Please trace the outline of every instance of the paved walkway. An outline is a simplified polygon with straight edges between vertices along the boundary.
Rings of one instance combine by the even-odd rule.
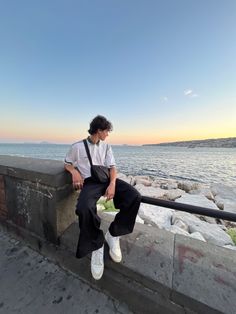
[[[35,251],[26,246],[24,243],[17,240],[0,228],[0,314],[30,314],[34,313],[47,314],[47,313],[54,314],[94,313],[109,314],[115,313],[120,314],[126,314],[131,313],[125,305],[92,288],[86,283],[82,282],[78,277],[62,269]]]

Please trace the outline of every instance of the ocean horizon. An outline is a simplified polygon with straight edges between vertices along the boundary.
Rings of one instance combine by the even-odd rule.
[[[168,146],[146,146],[128,145],[125,144],[121,145],[112,145],[118,171],[127,175],[145,175],[153,177],[170,178],[178,180],[189,180],[207,184],[220,183],[230,186],[236,186],[236,148],[216,148],[198,147],[192,148]],[[57,144],[45,142],[39,143],[0,143],[0,155],[4,155],[44,159],[59,160],[64,161],[65,156],[71,144]]]

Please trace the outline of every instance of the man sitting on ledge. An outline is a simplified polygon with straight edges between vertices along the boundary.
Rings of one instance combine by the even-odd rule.
[[[73,144],[66,156],[65,161],[65,169],[71,173],[73,185],[75,189],[81,189],[76,206],[76,213],[79,217],[80,234],[77,248],[76,257],[80,258],[92,252],[91,261],[91,272],[96,281],[102,277],[104,269],[104,245],[105,239],[108,244],[110,257],[115,262],[119,262],[123,259],[120,248],[119,237],[126,234],[132,233],[139,208],[141,200],[141,196],[138,191],[129,184],[117,178],[115,162],[111,146],[103,142],[112,130],[112,124],[104,117],[99,115],[92,120],[88,132],[90,134],[86,140],[82,140]],[[97,209],[96,204],[99,198],[104,195],[107,200],[113,199],[115,207],[121,210],[116,215],[105,236],[100,228],[100,218],[97,214]],[[104,166],[108,168],[108,177],[107,182],[100,182],[91,172],[91,168],[95,165]],[[86,144],[89,151],[86,151]],[[91,155],[91,160],[88,159]]]

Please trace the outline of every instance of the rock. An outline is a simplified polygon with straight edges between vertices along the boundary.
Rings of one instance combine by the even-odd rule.
[[[159,187],[160,189],[160,182],[155,180],[152,182],[152,186],[155,187]]]
[[[135,180],[143,179],[144,180],[150,180],[150,177],[145,175],[136,175],[138,176],[134,176]]]
[[[144,224],[144,220],[138,215],[136,217],[136,222],[139,223]]]
[[[224,247],[229,249],[234,250],[236,251],[236,246],[230,245],[224,245]]]
[[[215,203],[220,210],[224,210],[224,200],[220,197],[216,196],[215,199]]]
[[[180,197],[184,194],[185,194],[185,191],[184,191],[180,189],[175,189],[171,190],[168,190],[165,194],[165,195],[167,199],[173,201]]]
[[[161,185],[159,186],[163,189],[169,190],[176,189],[178,188],[178,184],[177,182],[169,181],[168,183],[168,181],[164,183],[159,184]]]
[[[236,197],[235,200],[229,199],[222,199],[221,197],[217,196],[215,198],[216,205],[221,209],[228,212],[235,213],[236,213]]]
[[[141,184],[145,186],[151,186],[152,184],[151,180],[149,179],[136,177],[135,179],[136,181],[136,185]]]
[[[207,222],[201,220],[197,217],[194,215],[189,213],[175,212],[172,216],[172,224],[175,224],[180,220],[186,224],[188,225],[190,233],[197,232],[201,233],[204,238],[208,242],[223,246],[223,245],[230,244],[232,245],[233,243],[229,235],[224,231],[223,231],[221,227],[216,224],[211,224]]]
[[[166,191],[159,188],[155,188],[151,186],[149,187],[147,187],[141,184],[138,184],[134,186],[139,192],[142,196],[146,196],[156,198],[163,198]]]
[[[186,192],[188,192],[192,190],[199,189],[201,188],[201,184],[196,182],[186,181],[181,181],[179,182],[178,183],[178,188],[179,188],[185,191]]]
[[[190,225],[189,226],[190,233],[196,232],[200,232],[206,240],[207,242],[215,244],[220,246],[229,245],[227,244],[233,245],[233,242],[230,236],[217,225],[215,224],[210,224],[206,222],[202,221],[198,224],[194,224]]]
[[[194,232],[190,234],[190,238],[191,237],[195,239],[199,239],[198,240],[206,242],[205,238],[204,238],[200,232]]]
[[[184,223],[188,226],[194,224],[195,224],[201,223],[201,220],[199,218],[192,214],[185,212],[179,212],[175,211],[172,216],[172,224],[177,224],[179,225],[178,221],[182,221]]]
[[[216,203],[219,208],[229,212],[236,213],[236,188],[231,187],[221,184],[212,184],[211,186],[211,190],[213,194],[215,197],[215,201]]]
[[[126,175],[122,173],[118,173],[117,175],[117,179],[118,178],[130,184],[131,184],[131,180],[132,180],[130,176],[126,176]]]
[[[219,210],[215,203],[207,199],[205,196],[196,194],[198,195],[188,194],[186,193],[176,200],[176,202],[193,205],[201,207],[210,208],[210,209]],[[216,222],[215,218],[202,215],[201,217],[206,221],[207,221],[210,223],[216,223]]]
[[[208,188],[203,188],[199,189],[191,190],[190,189],[189,194],[199,194],[203,195],[208,199],[212,201],[214,200],[214,197],[210,189]]]
[[[171,226],[175,226],[182,229],[183,230],[187,232],[189,231],[189,227],[188,227],[187,223],[186,223],[179,219],[176,219],[173,225]]]
[[[128,178],[130,179],[130,183],[133,187],[136,183],[135,178],[133,176],[129,175]]]
[[[219,195],[223,198],[228,199],[235,199],[236,197],[236,188],[231,187],[221,184],[212,184],[211,186],[211,190],[214,196]]]
[[[217,224],[223,231],[227,232],[227,227],[223,224]]]
[[[171,218],[174,211],[173,210],[157,206],[141,203],[138,214],[145,222],[145,223],[149,223],[158,227],[161,229],[164,229],[169,230],[171,226]]]
[[[179,234],[187,236],[191,235],[185,230],[176,225],[172,225],[169,230],[171,232],[175,234]]]

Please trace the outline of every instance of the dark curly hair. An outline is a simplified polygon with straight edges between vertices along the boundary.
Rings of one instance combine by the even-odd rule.
[[[90,135],[96,134],[95,133],[99,130],[105,130],[112,131],[113,129],[112,123],[105,118],[105,117],[101,115],[98,115],[91,121],[89,130],[88,131]]]

